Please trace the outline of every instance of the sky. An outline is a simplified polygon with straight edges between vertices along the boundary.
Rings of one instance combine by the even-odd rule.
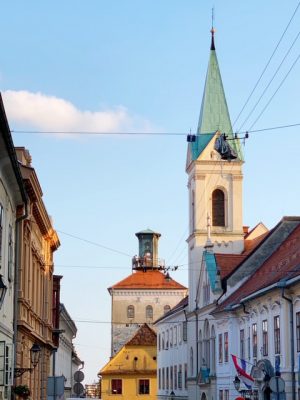
[[[3,0],[1,4],[0,47],[0,86],[15,146],[24,146],[29,150],[44,193],[43,199],[60,238],[61,245],[55,256],[55,273],[62,276],[61,300],[79,328],[74,342],[79,356],[85,361],[85,383],[92,383],[110,355],[110,295],[106,289],[131,273],[131,257],[139,251],[135,232],[148,228],[161,233],[159,253],[168,266],[180,266],[171,276],[187,286],[187,257],[188,197],[185,167],[187,145],[185,134],[196,131],[209,55],[211,20],[211,11],[214,6],[215,44],[232,123],[241,114],[234,126],[234,131],[250,133],[244,147],[245,155],[243,205],[244,224],[252,227],[261,221],[270,229],[284,216],[300,214],[299,200],[300,196],[299,173],[300,126],[256,132],[250,131],[300,123],[299,103],[300,83],[299,38],[300,8],[288,24],[298,4],[295,0],[240,1],[158,0],[21,1]],[[244,109],[244,104],[266,66],[266,70]],[[73,133],[86,131],[122,134],[94,135]],[[286,28],[286,32],[268,66],[268,62]]]

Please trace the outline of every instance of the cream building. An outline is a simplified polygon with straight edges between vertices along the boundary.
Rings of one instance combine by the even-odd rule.
[[[132,274],[108,289],[111,296],[112,311],[111,330],[111,355],[116,354],[119,350],[137,330],[144,322],[151,326],[153,322],[167,312],[186,296],[187,290],[184,286],[178,283],[167,274],[163,273],[163,262],[158,257],[158,240],[161,234],[148,230],[136,233],[139,241],[139,254],[133,257],[132,266]]]

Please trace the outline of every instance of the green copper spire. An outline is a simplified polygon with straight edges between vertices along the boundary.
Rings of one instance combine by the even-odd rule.
[[[221,133],[225,133],[229,138],[233,138],[233,133],[225,95],[215,49],[214,36],[215,31],[212,27],[211,32],[211,41],[210,56],[202,102],[200,114],[197,131],[197,137],[196,142],[192,143],[192,159],[197,159],[213,136],[218,129]],[[238,153],[238,160],[244,160],[240,146],[239,140],[231,140],[230,145]]]

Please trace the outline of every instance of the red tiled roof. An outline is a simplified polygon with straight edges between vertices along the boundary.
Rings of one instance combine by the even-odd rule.
[[[129,345],[133,345],[152,346],[156,346],[157,342],[157,337],[155,332],[145,323],[140,328],[134,335],[126,344],[126,346]]]
[[[244,249],[243,254],[247,255],[257,247],[270,232],[268,231],[251,240],[244,239]]]
[[[246,257],[246,255],[242,254],[243,255],[231,254],[224,254],[216,253],[215,256],[217,263],[218,266],[220,270],[221,279],[225,278],[243,261]]]
[[[281,244],[277,249],[257,270],[246,282],[233,293],[223,302],[220,305],[214,312],[218,312],[224,310],[225,307],[231,305],[238,304],[241,299],[254,293],[259,290],[269,286],[283,279],[289,279],[300,275],[300,225],[298,225],[286,239]]]
[[[145,272],[141,271],[137,271],[133,273],[124,279],[109,288],[109,289],[160,289],[164,290],[173,289],[187,289],[185,287],[174,280],[166,280],[165,276],[162,272],[155,270],[148,270]]]

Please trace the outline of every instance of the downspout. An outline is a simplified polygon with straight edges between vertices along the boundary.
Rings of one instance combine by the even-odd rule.
[[[16,229],[15,236],[15,256],[14,279],[14,303],[13,326],[13,341],[14,345],[13,350],[13,379],[15,383],[14,371],[16,367],[17,343],[17,332],[18,310],[18,303],[19,281],[19,275],[21,255],[21,248],[22,240],[20,236],[20,225],[23,220],[27,219],[28,215],[28,202],[27,197],[24,202],[25,210],[24,214],[16,219],[16,223],[15,228]]]
[[[285,296],[284,291],[286,286],[285,282],[282,282],[283,286],[281,286],[282,289],[281,296],[290,303],[290,308],[289,306],[290,312],[290,337],[291,345],[290,349],[291,357],[291,364],[292,384],[292,400],[296,400],[296,391],[295,393],[296,388],[295,373],[294,371],[295,367],[295,357],[294,350],[295,346],[294,341],[294,315],[293,302],[290,298]]]

